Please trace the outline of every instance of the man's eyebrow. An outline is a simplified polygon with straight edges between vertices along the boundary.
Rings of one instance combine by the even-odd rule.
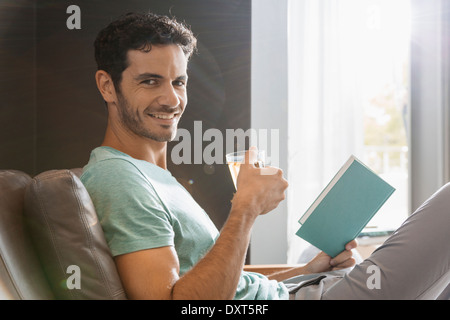
[[[177,76],[176,80],[187,81],[188,80],[188,76],[186,75],[182,75],[178,77]]]
[[[151,73],[143,73],[138,75],[134,78],[137,82],[138,81],[151,78],[163,79],[164,78],[162,75]],[[180,80],[185,81],[189,78],[188,77],[187,75],[181,75],[176,78],[176,80]]]
[[[154,78],[163,79],[163,76],[159,75],[160,74],[148,73],[145,73],[137,75],[134,79],[138,81],[150,78]]]

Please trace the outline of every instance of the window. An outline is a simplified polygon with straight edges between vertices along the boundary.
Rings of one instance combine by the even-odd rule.
[[[364,151],[363,156],[366,163],[386,180],[397,188],[396,194],[371,222],[368,226],[376,226],[387,229],[397,228],[406,218],[409,210],[408,201],[408,159],[409,95],[409,71],[410,15],[409,0],[390,1],[381,0],[377,1],[368,1],[365,32],[366,36],[363,46],[367,63],[367,72],[362,80],[365,91],[364,98]]]
[[[289,239],[288,262],[295,263],[299,253],[307,245],[294,234],[298,226],[298,219],[349,156],[353,153],[397,189],[393,195],[369,224],[370,228],[395,229],[404,221],[409,212],[409,147],[409,71],[410,5],[409,0],[320,0],[289,1],[289,38],[288,59],[289,67],[288,172],[290,184],[288,199],[289,235],[294,235]]]

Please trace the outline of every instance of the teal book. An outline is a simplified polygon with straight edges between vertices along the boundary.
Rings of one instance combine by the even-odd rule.
[[[296,234],[316,247],[333,257],[343,251],[347,243],[356,238],[367,224],[393,193],[396,190],[360,161],[352,155],[299,220],[301,226]]]

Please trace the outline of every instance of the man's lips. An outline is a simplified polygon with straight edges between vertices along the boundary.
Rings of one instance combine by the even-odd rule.
[[[170,125],[176,123],[179,118],[181,114],[177,112],[178,113],[147,113],[152,119],[160,123]]]
[[[154,118],[166,120],[172,120],[174,118],[179,114],[177,113],[173,114],[169,114],[153,113],[148,113],[148,115]]]

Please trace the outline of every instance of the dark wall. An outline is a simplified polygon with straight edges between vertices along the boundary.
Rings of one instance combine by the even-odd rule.
[[[0,6],[0,148],[0,168],[22,170],[32,175],[51,169],[82,167],[87,163],[90,151],[101,143],[106,125],[106,109],[95,84],[94,75],[96,69],[93,44],[98,31],[119,15],[133,11],[171,14],[189,24],[199,40],[199,53],[192,58],[189,68],[188,107],[179,126],[193,131],[194,121],[202,121],[202,129],[217,128],[221,130],[241,128],[245,130],[250,127],[250,59],[251,15],[250,0],[181,0],[175,1],[161,0],[95,1],[91,0],[77,1],[1,1]],[[225,165],[186,164],[176,166],[169,162],[169,169],[190,192],[209,214],[219,228],[226,219],[234,189]],[[66,22],[70,15],[66,13],[67,6],[77,4],[81,10],[81,29],[68,30]]]
[[[0,141],[0,168],[15,168],[29,172],[33,172],[35,168],[36,140],[36,127],[35,70],[34,66],[35,54],[35,24],[34,17],[35,9],[31,2],[18,3],[13,5],[12,3],[1,3],[0,12]]]

